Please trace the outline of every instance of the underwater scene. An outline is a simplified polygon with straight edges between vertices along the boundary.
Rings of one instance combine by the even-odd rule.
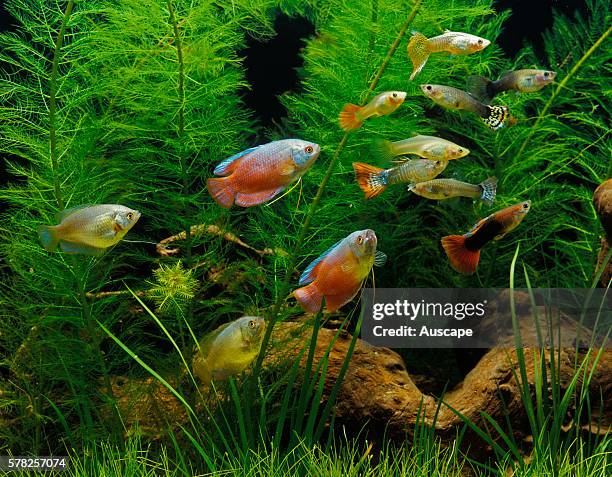
[[[612,282],[611,11],[609,0],[536,1],[483,0],[1,0],[0,21],[0,475],[143,476],[612,476],[612,307],[608,289]]]

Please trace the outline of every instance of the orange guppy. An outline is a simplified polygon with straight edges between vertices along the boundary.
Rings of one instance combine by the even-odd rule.
[[[301,275],[298,285],[307,285],[294,291],[293,294],[304,310],[310,313],[317,313],[321,308],[324,297],[326,312],[332,312],[337,310],[355,297],[364,281],[371,271],[373,265],[382,266],[386,261],[386,254],[376,251],[377,243],[377,238],[373,230],[367,229],[354,232],[338,242],[310,264]]]
[[[519,225],[531,208],[531,201],[528,200],[498,211],[481,220],[465,235],[454,235],[443,237],[441,243],[454,269],[461,273],[469,275],[475,272],[479,263],[480,251],[490,240],[499,240]]]
[[[391,91],[382,93],[376,96],[367,104],[361,107],[351,103],[345,104],[339,115],[339,122],[342,129],[348,131],[358,129],[367,118],[386,115],[390,114],[396,110],[404,101],[406,96],[406,92],[398,91]]]
[[[209,193],[216,202],[223,207],[230,208],[234,203],[243,207],[255,206],[266,202],[272,199],[284,190],[287,186],[301,177],[316,160],[320,152],[320,146],[314,143],[297,139],[286,139],[272,142],[245,150],[221,162],[214,170],[214,175],[226,177],[207,179],[207,186]]]

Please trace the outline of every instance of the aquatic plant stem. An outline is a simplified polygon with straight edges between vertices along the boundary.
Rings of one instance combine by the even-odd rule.
[[[535,122],[516,155],[517,157],[521,157],[526,147],[538,129],[539,124],[544,118],[549,109],[559,93],[563,90],[568,82],[586,61],[603,43],[609,35],[612,30],[610,26],[607,31],[603,33],[600,37],[578,61],[572,68],[559,84],[547,102],[538,116]]]
[[[260,352],[254,367],[254,377],[259,376],[265,354],[266,354],[272,332],[277,320],[282,303],[290,288],[290,281],[297,262],[298,256],[314,215],[327,184],[339,159],[340,155],[348,140],[349,136],[348,131],[342,137],[330,161],[323,179],[311,204],[298,235],[293,249],[288,260],[287,272],[281,285],[267,325]],[[415,17],[421,5],[421,0],[417,0],[407,18],[401,27],[395,40],[389,49],[374,78],[370,84],[365,98],[360,105],[364,105],[380,80],[388,64],[406,33],[409,26]]]
[[[66,8],[55,45],[52,62],[52,68],[49,85],[49,111],[48,115],[49,123],[49,137],[50,155],[53,172],[53,177],[54,193],[57,204],[60,211],[64,209],[64,203],[61,194],[59,174],[57,147],[56,121],[57,107],[56,97],[57,95],[57,80],[59,65],[60,54],[67,24],[71,16],[74,5],[74,0],[70,0]]]
[[[185,123],[185,69],[183,53],[182,40],[179,30],[179,27],[171,0],[168,0],[167,4],[170,20],[174,34],[174,42],[176,46],[177,59],[178,63],[178,79],[177,90],[179,106],[178,113],[177,137],[179,144],[179,156],[180,170],[182,185],[182,195],[185,196],[188,192],[189,187],[188,174],[188,168],[185,153],[184,143]],[[190,227],[187,223],[185,227],[185,245],[184,249],[185,255],[185,263],[188,268],[191,263],[191,240]]]

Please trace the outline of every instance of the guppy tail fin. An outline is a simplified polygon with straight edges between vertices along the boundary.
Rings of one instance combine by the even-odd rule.
[[[450,261],[453,268],[457,271],[463,274],[470,275],[476,271],[478,265],[480,254],[480,250],[472,251],[465,246],[465,236],[459,235],[444,236],[441,240],[442,245]]]
[[[493,87],[493,82],[489,79],[485,77],[481,76],[468,76],[466,83],[467,87],[467,91],[481,101],[488,103],[491,101],[496,94]]]
[[[356,114],[361,108],[357,105],[350,103],[346,103],[339,115],[339,122],[342,129],[346,131],[349,131],[357,129],[364,123],[357,118]]]
[[[510,116],[508,108],[505,106],[491,106],[487,106],[488,112],[486,116],[482,117],[483,122],[490,128],[494,130],[500,129],[508,125],[509,120]]]
[[[231,208],[235,200],[235,193],[230,185],[229,177],[225,177],[221,178],[209,178],[206,182],[207,188],[212,198],[221,206],[225,208]]]
[[[496,195],[497,179],[496,177],[491,177],[479,184],[479,185],[482,190],[482,193],[480,198],[486,205],[491,206],[494,201]]]
[[[43,246],[46,250],[50,252],[54,251],[57,247],[59,242],[59,237],[56,230],[55,226],[49,226],[42,225],[37,228],[40,241]]]
[[[315,282],[298,289],[293,292],[293,294],[296,299],[300,304],[305,311],[309,313],[317,313],[321,308],[322,304],[323,296],[316,286]]]
[[[409,79],[413,80],[416,75],[420,72],[425,65],[430,54],[429,41],[424,35],[418,32],[414,32],[407,46],[408,55],[413,64],[413,71]]]
[[[364,191],[366,199],[369,199],[375,197],[381,193],[387,188],[388,182],[385,174],[383,174],[386,170],[363,163],[353,163],[353,167],[356,175],[356,179],[360,188]]]

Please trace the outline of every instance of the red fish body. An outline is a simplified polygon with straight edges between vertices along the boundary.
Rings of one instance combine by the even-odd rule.
[[[466,235],[454,235],[443,237],[441,243],[454,269],[463,274],[473,274],[478,266],[480,251],[490,240],[498,240],[517,227],[529,211],[531,206],[530,200],[511,206],[494,213],[478,222]]]
[[[321,151],[319,145],[298,139],[287,139],[273,142],[246,150],[227,159],[219,164],[214,171],[215,175],[224,177],[207,179],[207,187],[213,199],[222,207],[229,208],[235,203],[240,206],[247,207],[261,204],[272,199],[284,190],[287,186],[301,177],[315,161]]]
[[[300,278],[299,285],[307,285],[294,291],[293,294],[303,308],[310,313],[317,313],[322,305],[323,298],[325,297],[326,311],[333,312],[352,300],[358,292],[364,280],[368,276],[373,265],[383,265],[387,257],[383,253],[376,251],[377,239],[374,231],[367,229],[354,232],[337,243],[308,266]]]

